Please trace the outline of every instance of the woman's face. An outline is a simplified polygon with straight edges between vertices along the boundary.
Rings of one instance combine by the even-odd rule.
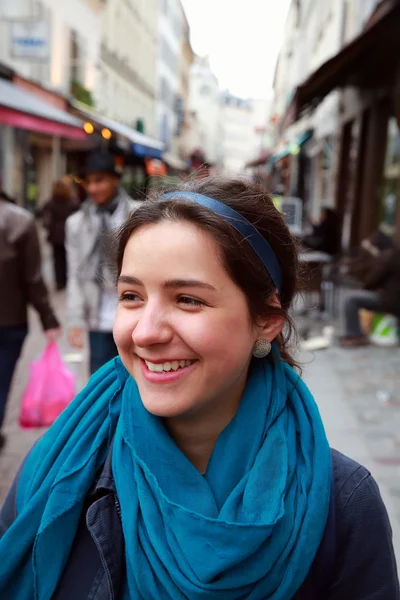
[[[227,403],[239,401],[244,388],[253,345],[260,336],[260,330],[251,323],[245,297],[220,264],[217,245],[209,235],[190,223],[165,221],[158,224],[143,226],[132,235],[125,249],[118,287],[119,302],[114,329],[114,336],[123,363],[137,383],[143,403],[148,411],[162,417],[192,416],[222,407]]]

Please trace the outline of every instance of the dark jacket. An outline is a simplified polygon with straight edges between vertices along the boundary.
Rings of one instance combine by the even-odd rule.
[[[365,281],[365,288],[371,290],[375,290],[379,292],[382,304],[382,311],[398,316],[400,316],[400,249],[391,249],[383,252],[379,255],[372,264],[368,275]]]
[[[303,238],[302,242],[304,246],[313,250],[326,253],[333,256],[339,252],[340,247],[339,229],[336,218],[333,214],[319,224],[313,226],[313,232]]]
[[[79,209],[79,205],[72,200],[54,197],[44,205],[43,209],[40,211],[40,215],[43,219],[43,223],[48,233],[48,240],[50,244],[57,246],[64,246],[65,242],[65,229],[66,221],[70,215]]]
[[[310,572],[303,585],[292,600],[400,600],[400,595],[389,520],[376,483],[366,469],[347,457],[332,450],[333,474],[334,514],[331,507],[329,519],[335,519],[328,535],[336,537],[330,545],[333,556],[327,562],[327,540],[323,540]],[[124,539],[120,515],[120,510],[111,468],[111,451],[107,460],[87,498],[71,553],[60,582],[52,600],[119,600],[125,577]],[[0,537],[16,518],[16,494],[19,474],[16,478],[0,513]],[[321,593],[315,591],[316,570],[327,566],[326,589]]]
[[[27,308],[30,304],[38,311],[44,330],[56,328],[59,324],[50,304],[47,290],[42,277],[40,247],[35,221],[29,211],[0,199],[0,327],[9,327],[27,325]]]

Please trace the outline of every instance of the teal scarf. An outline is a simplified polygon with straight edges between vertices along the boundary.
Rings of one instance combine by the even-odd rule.
[[[289,366],[281,362],[253,361],[244,395],[236,416],[219,436],[205,476],[201,476],[169,437],[160,419],[148,413],[143,406],[135,383],[117,358],[98,372],[32,451],[22,472],[17,495],[18,518],[0,542],[0,597],[16,600],[50,600],[68,558],[86,495],[105,459],[113,438],[112,467],[121,508],[126,550],[127,582],[125,596],[133,600],[184,599],[220,599],[286,600],[294,595],[306,577],[321,540],[328,512],[331,477],[330,451],[316,405],[306,386]]]

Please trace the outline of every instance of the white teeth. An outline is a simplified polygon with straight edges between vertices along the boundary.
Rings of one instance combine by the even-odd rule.
[[[146,364],[149,371],[161,373],[162,372],[170,372],[171,370],[176,371],[181,368],[189,367],[194,362],[190,360],[182,360],[180,361],[176,361],[161,363],[153,363],[149,361],[145,361]]]

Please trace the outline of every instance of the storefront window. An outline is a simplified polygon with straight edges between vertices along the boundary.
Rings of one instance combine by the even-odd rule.
[[[0,191],[4,183],[4,176],[3,172],[4,168],[4,157],[5,149],[3,146],[3,141],[5,137],[4,130],[4,126],[0,124]]]
[[[35,212],[37,204],[39,188],[38,183],[38,173],[37,164],[38,162],[37,151],[35,147],[31,147],[29,152],[25,156],[25,193],[26,207],[33,212]]]
[[[397,119],[393,117],[389,119],[388,130],[388,137],[384,171],[384,176],[382,190],[382,199],[380,220],[382,225],[387,229],[388,234],[393,235],[395,226],[396,212],[398,201],[400,174],[400,131]]]

